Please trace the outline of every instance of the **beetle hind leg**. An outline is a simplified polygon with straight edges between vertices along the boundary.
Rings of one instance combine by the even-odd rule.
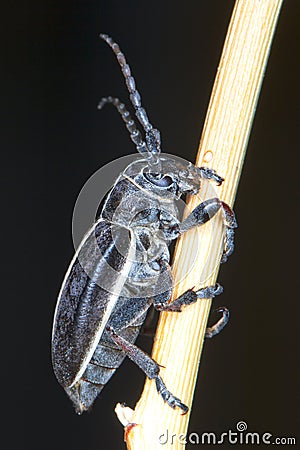
[[[158,392],[162,397],[165,402],[174,409],[175,407],[179,407],[182,411],[182,415],[186,414],[188,412],[189,408],[170,392],[167,388],[162,379],[158,374],[155,378],[156,386]]]
[[[112,327],[107,327],[107,330],[110,334],[113,340],[126,354],[135,364],[139,366],[149,379],[154,379],[156,384],[157,391],[168,405],[174,409],[176,407],[180,408],[183,412],[183,414],[186,414],[188,410],[187,406],[181,402],[181,400],[173,395],[167,388],[159,374],[160,368],[158,363],[154,360],[146,353],[140,349],[135,345],[129,342],[122,337],[116,333]]]

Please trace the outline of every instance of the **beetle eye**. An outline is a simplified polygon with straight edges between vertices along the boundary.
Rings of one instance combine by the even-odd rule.
[[[149,173],[145,173],[144,175],[146,179],[152,183],[153,184],[159,187],[166,188],[172,185],[173,184],[173,180],[170,176],[166,175],[160,178],[158,178],[159,175]]]

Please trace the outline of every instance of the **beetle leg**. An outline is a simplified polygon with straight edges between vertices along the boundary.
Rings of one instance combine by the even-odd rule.
[[[153,302],[153,306],[159,311],[180,312],[182,306],[186,306],[196,302],[199,299],[209,298],[213,298],[223,292],[223,289],[221,285],[217,283],[215,286],[208,286],[195,291],[192,289],[187,290],[180,296],[176,299],[170,303],[168,303],[170,297],[169,290],[167,293],[159,294],[155,296]]]
[[[196,302],[199,299],[209,298],[213,298],[217,295],[219,295],[224,291],[221,285],[217,283],[215,286],[208,286],[195,291],[193,289],[189,289],[176,299],[170,303],[169,302],[171,295],[171,289],[165,292],[154,296],[153,301],[153,305],[155,309],[159,311],[176,312],[181,312],[182,306],[186,306]],[[225,327],[228,322],[229,318],[229,310],[225,307],[217,308],[217,312],[221,312],[223,313],[222,317],[216,324],[211,327],[207,328],[205,336],[207,338],[211,338],[217,334]]]
[[[219,187],[225,179],[223,178],[216,173],[216,171],[207,167],[196,167],[197,172],[201,179],[212,180],[216,182]]]
[[[150,356],[140,349],[135,345],[129,342],[122,337],[116,333],[112,327],[108,327],[106,328],[114,342],[118,345],[135,364],[139,366],[149,379],[155,379],[156,387],[158,392],[166,403],[173,408],[178,407],[183,411],[183,414],[186,414],[189,408],[181,402],[181,400],[174,396],[167,388],[159,374],[160,368],[157,362],[150,357]]]
[[[230,313],[229,314],[229,310],[225,307],[221,307],[217,309],[217,313],[218,312],[222,313],[222,316],[217,323],[212,326],[207,328],[205,334],[205,338],[211,338],[217,334],[221,331],[222,331],[228,322]]]
[[[232,253],[234,249],[234,228],[237,228],[237,223],[234,212],[233,211],[230,207],[229,205],[222,201],[222,207],[225,224],[226,229],[225,234],[225,246],[221,260],[221,264],[227,261],[228,255],[229,257]]]
[[[224,238],[225,246],[221,260],[221,262],[225,262],[230,254],[231,255],[234,249],[234,230],[237,226],[237,222],[233,211],[229,205],[215,197],[211,199],[206,200],[199,204],[183,221],[179,226],[179,230],[180,234],[184,233],[188,231],[194,227],[199,226],[204,224],[214,217],[217,212],[222,209],[224,219],[225,229],[225,236]]]

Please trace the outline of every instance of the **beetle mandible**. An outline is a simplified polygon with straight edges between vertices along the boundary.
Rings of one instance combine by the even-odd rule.
[[[170,303],[173,284],[169,261],[170,257],[168,247],[171,242],[189,230],[207,222],[220,211],[223,215],[224,227],[224,249],[221,261],[225,262],[233,250],[234,229],[238,226],[232,209],[217,197],[203,201],[181,222],[175,204],[182,195],[198,193],[202,179],[210,180],[220,185],[224,180],[213,169],[195,166],[191,163],[180,163],[169,157],[160,157],[161,145],[159,131],[152,126],[141,103],[141,98],[124,55],[111,37],[101,33],[100,37],[113,49],[123,73],[136,116],[145,133],[145,140],[124,104],[118,98],[106,97],[99,102],[99,110],[107,103],[114,105],[124,121],[138,152],[142,153],[142,158],[129,165],[119,176],[107,196],[100,214],[95,223],[84,238],[72,261],[66,274],[59,295],[55,313],[52,338],[52,358],[55,375],[73,402],[76,410],[80,414],[91,407],[97,396],[126,356],[138,365],[150,379],[155,381],[157,390],[165,402],[173,408],[178,407],[186,414],[188,408],[182,401],[170,392],[161,378],[159,364],[134,344],[147,312],[152,304],[157,311],[181,311],[182,306],[191,304],[202,298],[212,298],[222,292],[222,287],[218,284],[197,289],[191,288]],[[226,325],[229,315],[228,309],[224,307],[217,310],[222,313],[221,319],[205,333],[207,338],[216,334]],[[103,287],[103,281],[108,279],[111,288]]]

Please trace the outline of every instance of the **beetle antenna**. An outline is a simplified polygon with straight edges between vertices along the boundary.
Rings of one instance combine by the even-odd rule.
[[[142,138],[142,136],[130,114],[125,105],[118,98],[109,96],[110,97],[105,97],[101,99],[98,105],[98,109],[102,109],[105,105],[109,103],[115,106],[126,126],[130,134],[131,139],[134,143],[138,152],[143,153],[148,152],[148,150],[145,142]]]
[[[124,55],[121,51],[119,45],[113,41],[111,37],[105,34],[100,34],[100,38],[104,40],[112,49],[116,56],[125,80],[130,96],[130,100],[135,110],[135,114],[146,133],[146,143],[149,163],[151,167],[156,166],[156,171],[159,170],[159,155],[161,148],[160,132],[152,126],[144,109],[141,104],[141,97],[136,88],[135,81],[133,77],[129,66]]]

